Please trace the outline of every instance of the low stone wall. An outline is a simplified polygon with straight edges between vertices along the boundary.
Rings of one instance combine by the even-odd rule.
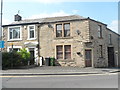
[[[59,61],[54,63],[56,64],[54,65],[59,66],[69,66],[76,67],[76,65],[77,67],[76,62],[72,61]]]

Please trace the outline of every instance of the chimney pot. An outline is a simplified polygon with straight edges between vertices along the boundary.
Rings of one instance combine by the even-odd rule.
[[[14,20],[17,21],[21,21],[22,19],[23,18],[19,15],[17,13],[14,17]]]

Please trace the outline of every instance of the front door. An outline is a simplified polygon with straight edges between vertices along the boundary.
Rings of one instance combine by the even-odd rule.
[[[35,58],[34,53],[35,55],[34,48],[29,48],[30,56],[30,60],[31,58],[30,63],[33,64],[34,64],[34,60]]]
[[[108,47],[108,67],[114,67],[115,66],[114,57],[114,48],[112,47]]]
[[[85,50],[85,63],[86,67],[92,67],[92,54],[90,48],[89,50]]]

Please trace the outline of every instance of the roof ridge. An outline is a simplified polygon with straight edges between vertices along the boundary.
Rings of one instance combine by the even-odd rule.
[[[21,21],[30,20],[35,20],[44,19],[48,19],[52,18],[50,19],[54,18],[58,18],[69,17],[76,16],[80,18],[82,17],[83,18],[85,17],[75,14],[77,15],[69,15],[59,16],[47,17],[38,18],[30,19],[32,18],[28,19],[25,19]]]
[[[65,15],[67,16],[62,16],[48,17],[42,18],[28,19],[24,19],[20,21],[15,21],[8,25],[14,25],[15,23],[15,25],[19,24],[32,23],[38,22],[41,23],[48,22],[52,22],[65,21],[73,20],[86,19],[86,18],[79,15]]]

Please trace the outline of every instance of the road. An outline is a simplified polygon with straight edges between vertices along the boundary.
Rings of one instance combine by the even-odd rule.
[[[118,88],[118,74],[102,74],[96,75],[96,74],[94,75],[66,75],[68,76],[64,75],[59,75],[55,76],[51,75],[50,77],[50,75],[42,76],[4,76],[2,79],[3,84],[2,85],[3,88]]]

